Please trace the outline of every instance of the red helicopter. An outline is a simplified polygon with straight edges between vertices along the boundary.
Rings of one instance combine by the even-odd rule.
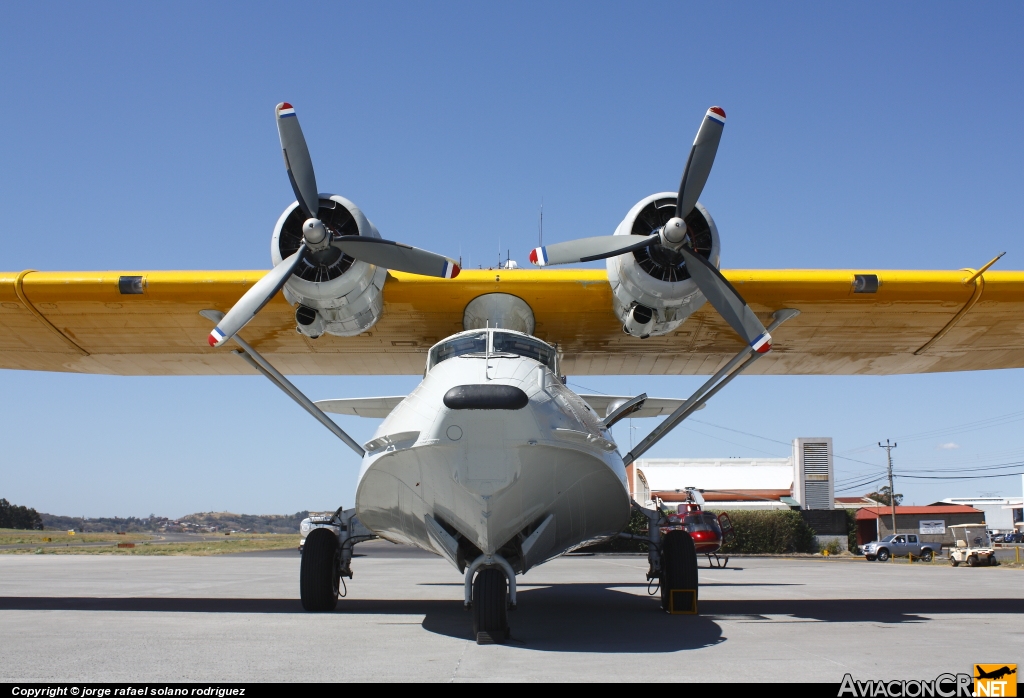
[[[686,488],[686,501],[678,504],[676,513],[666,513],[666,525],[660,527],[663,535],[672,530],[686,530],[693,540],[697,554],[705,554],[708,558],[709,566],[725,567],[730,559],[726,556],[720,557],[717,553],[721,548],[734,534],[732,524],[727,513],[714,514],[703,510],[704,500],[699,490],[691,488]],[[659,507],[665,506],[659,500]]]

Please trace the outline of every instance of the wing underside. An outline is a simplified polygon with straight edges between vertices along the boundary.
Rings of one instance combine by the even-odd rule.
[[[244,338],[286,374],[422,374],[428,347],[462,328],[463,313],[470,300],[485,293],[502,292],[520,297],[534,309],[537,337],[558,345],[565,374],[711,374],[742,347],[741,340],[708,305],[696,313],[671,334],[642,340],[624,335],[613,312],[610,288],[604,270],[466,270],[455,280],[439,280],[391,272],[384,288],[384,315],[370,331],[355,337],[322,336],[315,341],[295,332],[294,309],[278,294],[243,331]],[[773,311],[794,307],[802,312],[776,332],[773,351],[752,367],[753,374],[892,374],[1024,367],[1024,272],[990,272],[969,284],[970,271],[798,270],[731,270],[724,273],[766,325]],[[226,310],[266,272],[259,271],[0,272],[0,368],[124,375],[204,375],[252,373],[252,369],[226,348],[211,349],[205,341],[211,325],[198,312],[205,309]],[[876,277],[865,293],[864,275]]]

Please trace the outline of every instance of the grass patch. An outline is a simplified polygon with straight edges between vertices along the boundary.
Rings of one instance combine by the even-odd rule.
[[[25,548],[2,550],[0,554],[95,555],[142,556],[204,556],[254,551],[296,549],[298,545],[299,536],[295,534],[248,534],[250,535],[226,537],[222,540],[162,543],[149,540],[140,541],[125,540],[126,536],[116,536],[117,540],[113,541],[109,545],[60,547]],[[118,542],[135,542],[136,548],[116,548]]]
[[[49,531],[6,529],[0,529],[0,545],[25,545],[46,544],[45,538],[50,538],[52,543],[68,543],[73,545],[84,543],[109,542],[137,542],[153,540],[153,536],[149,534],[133,533],[118,535],[113,532],[105,533],[76,533],[72,536],[65,531]]]

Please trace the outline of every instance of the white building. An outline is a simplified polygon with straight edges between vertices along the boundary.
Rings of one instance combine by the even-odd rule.
[[[631,492],[638,503],[646,503],[657,497],[666,502],[684,501],[686,488],[702,489],[704,499],[716,509],[835,509],[831,437],[793,439],[793,454],[790,458],[640,459],[626,468]]]
[[[978,498],[945,498],[941,503],[958,504],[974,507],[984,512],[986,528],[991,531],[1002,534],[1015,531],[1015,524],[1021,523],[1021,515],[1024,498],[1019,497],[999,498]],[[1021,525],[1016,525],[1016,529],[1020,529]]]

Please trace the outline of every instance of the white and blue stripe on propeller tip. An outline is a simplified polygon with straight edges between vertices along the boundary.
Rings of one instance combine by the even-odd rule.
[[[226,339],[226,335],[221,331],[219,327],[215,327],[211,332],[208,338],[208,342],[211,347],[216,347],[223,343]]]
[[[295,117],[295,111],[293,107],[290,103],[284,102],[279,105],[277,109],[278,114],[278,118]]]
[[[771,350],[772,346],[771,341],[771,337],[769,333],[765,331],[753,340],[750,345],[753,350],[758,353],[765,353]]]
[[[721,107],[713,106],[706,111],[706,118],[709,118],[723,125],[725,124],[726,119],[726,115],[724,111]]]

